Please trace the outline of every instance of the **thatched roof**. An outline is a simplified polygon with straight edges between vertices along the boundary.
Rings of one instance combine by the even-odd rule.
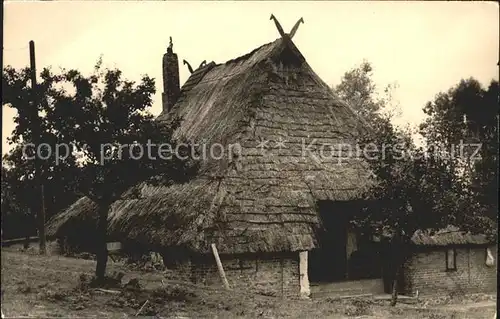
[[[331,147],[319,153],[321,145],[330,144],[337,153],[341,144],[354,146],[363,124],[348,105],[337,98],[328,86],[312,70],[294,44],[278,40],[260,47],[245,55],[222,64],[211,63],[193,73],[181,89],[180,97],[169,114],[163,113],[157,119],[166,122],[180,115],[182,122],[176,133],[176,137],[210,145],[216,142],[226,146],[239,143],[238,156],[226,156],[221,159],[209,159],[204,162],[199,176],[189,183],[167,187],[150,187],[141,185],[141,198],[116,202],[110,214],[110,233],[149,244],[165,246],[186,246],[197,251],[207,251],[210,243],[215,241],[221,253],[310,250],[316,246],[315,229],[320,225],[316,210],[316,201],[321,199],[340,200],[357,199],[368,185],[368,169],[366,163],[349,155],[339,163],[339,157],[331,156]],[[259,147],[263,141],[269,141],[264,152]],[[74,215],[75,205],[64,214]],[[285,140],[285,148],[275,142]]]
[[[493,242],[485,235],[481,234],[473,234],[469,232],[461,231],[458,227],[452,226],[447,227],[447,228],[432,232],[428,230],[417,230],[411,238],[412,244],[419,246],[441,246],[464,245],[485,245]]]
[[[63,212],[55,215],[46,223],[46,236],[49,238],[59,238],[63,237],[68,240],[68,243],[79,245],[81,249],[88,251],[93,251],[97,238],[95,235],[88,235],[96,233],[98,216],[97,206],[93,201],[86,197],[83,197],[78,200]]]

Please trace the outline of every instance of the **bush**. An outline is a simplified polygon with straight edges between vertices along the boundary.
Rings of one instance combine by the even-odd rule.
[[[43,298],[52,302],[63,301],[67,300],[68,296],[68,292],[58,291],[49,290],[47,289],[43,294]]]
[[[371,300],[359,299],[355,299],[351,301],[351,303],[346,306],[345,313],[348,316],[359,316],[368,315],[372,314],[372,310],[371,307],[372,303]]]
[[[161,298],[166,301],[190,301],[196,298],[197,294],[190,288],[181,286],[181,285],[176,284],[174,285],[167,285],[163,288],[157,289],[153,292],[153,297]]]
[[[34,291],[32,287],[30,285],[23,281],[21,281],[16,284],[18,285],[17,290],[22,293],[25,294],[33,293]]]
[[[122,279],[124,275],[122,272],[115,272],[110,276],[106,276],[103,282],[98,281],[96,277],[83,273],[79,277],[78,285],[75,290],[86,291],[90,288],[105,288],[110,289],[117,288],[121,288],[123,287],[122,283]]]

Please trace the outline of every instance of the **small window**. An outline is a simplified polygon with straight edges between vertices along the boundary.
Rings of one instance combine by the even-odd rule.
[[[451,248],[446,250],[446,271],[455,271],[457,270],[456,265],[456,250],[455,248]]]

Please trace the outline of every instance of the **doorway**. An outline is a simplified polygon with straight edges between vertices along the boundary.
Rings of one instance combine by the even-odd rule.
[[[347,202],[320,201],[318,204],[319,212],[319,216],[321,220],[321,227],[318,231],[317,235],[318,241],[318,248],[312,250],[310,254],[309,263],[309,277],[312,282],[331,282],[343,280],[346,276],[347,272],[347,252],[346,248],[347,242],[348,215],[346,211],[348,207]]]
[[[360,203],[356,201],[320,201],[318,204],[318,212],[321,222],[321,226],[317,233],[318,247],[310,252],[309,263],[309,278],[312,283],[317,282],[336,282],[352,280],[382,278],[381,272],[382,268],[380,254],[380,244],[373,241],[373,236],[351,226],[350,223],[354,215],[361,207]]]

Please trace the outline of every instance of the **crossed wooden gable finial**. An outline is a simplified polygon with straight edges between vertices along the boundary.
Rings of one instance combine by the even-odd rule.
[[[187,65],[189,72],[192,73],[195,71],[191,66],[188,61],[184,60],[183,59],[183,64],[186,65]],[[199,69],[205,66],[206,64],[206,60],[205,60],[203,61],[202,61],[198,68]]]
[[[296,22],[289,34],[286,34],[281,26],[281,25],[277,19],[272,13],[270,19],[270,20],[274,20],[274,22],[278,31],[283,39],[289,39],[291,40],[295,34],[300,24],[300,23],[304,23],[304,21],[302,17]]]

